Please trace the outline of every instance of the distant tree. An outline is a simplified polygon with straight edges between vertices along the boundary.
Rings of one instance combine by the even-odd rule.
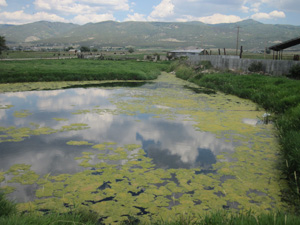
[[[90,48],[86,46],[82,46],[80,49],[81,52],[90,52]]]
[[[92,52],[98,52],[98,49],[94,48],[93,47]]]
[[[8,47],[6,45],[6,41],[4,36],[0,36],[0,56],[2,53],[2,51],[8,49]]]
[[[65,51],[67,51],[67,52],[71,50],[71,49],[75,49],[71,46],[66,48],[65,47]]]
[[[133,53],[134,52],[134,48],[130,47],[128,50],[129,53]]]

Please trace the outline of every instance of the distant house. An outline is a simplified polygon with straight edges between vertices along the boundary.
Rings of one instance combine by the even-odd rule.
[[[70,49],[69,52],[71,54],[76,54],[77,52],[77,50],[75,49]]]
[[[174,59],[182,57],[187,57],[197,55],[207,55],[209,54],[207,50],[203,49],[196,49],[194,50],[177,50],[171,51],[167,53],[168,58]]]

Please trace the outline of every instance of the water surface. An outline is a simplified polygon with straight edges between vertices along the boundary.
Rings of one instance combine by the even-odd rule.
[[[77,85],[58,90],[0,93],[0,168],[4,172],[0,172],[1,188],[10,193],[10,197],[17,200],[22,210],[42,210],[54,209],[61,212],[66,211],[76,203],[95,211],[104,216],[107,223],[121,220],[123,215],[132,214],[142,215],[145,220],[165,215],[177,215],[183,212],[199,212],[208,210],[229,209],[275,210],[281,208],[280,191],[285,184],[281,183],[276,164],[278,147],[274,137],[272,124],[266,125],[258,122],[265,111],[259,111],[254,103],[231,96],[202,89],[180,80],[169,74],[164,74],[156,81],[149,83],[115,83],[83,86]]]

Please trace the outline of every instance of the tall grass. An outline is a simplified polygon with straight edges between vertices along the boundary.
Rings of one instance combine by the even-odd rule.
[[[241,75],[230,73],[201,74],[194,70],[189,73],[182,73],[182,66],[179,66],[176,75],[183,79],[188,80],[201,86],[221,91],[228,94],[232,94],[244,98],[249,99],[255,102],[266,110],[274,115],[278,134],[278,138],[281,148],[282,155],[281,168],[289,183],[290,190],[288,192],[290,201],[298,206],[298,210],[300,210],[300,195],[299,191],[300,185],[300,105],[300,80],[292,80],[285,77],[273,77],[255,74],[249,75]]]
[[[89,211],[82,211],[72,212],[64,214],[53,213],[49,213],[42,216],[37,214],[20,214],[17,210],[17,205],[11,201],[7,200],[4,194],[0,192],[0,224],[3,225],[50,225],[50,224],[54,225],[58,225],[83,224],[88,225],[97,224],[98,220],[98,215]]]
[[[153,63],[149,62],[125,61],[104,61],[94,60],[72,59],[68,59],[66,60],[37,60],[15,61],[0,61],[0,83],[30,82],[49,81],[77,81],[100,80],[149,80],[157,78],[161,71],[167,69],[168,65],[168,62]]]

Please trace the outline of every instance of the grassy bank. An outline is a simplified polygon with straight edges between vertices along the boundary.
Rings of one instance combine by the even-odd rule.
[[[242,224],[247,225],[267,225],[271,224],[278,225],[291,225],[300,224],[300,218],[296,216],[277,213],[264,214],[257,216],[251,212],[233,213],[224,210],[213,213],[209,213],[205,215],[199,215],[195,217],[183,216],[176,218],[167,218],[152,222],[152,224],[161,225],[180,225],[184,224],[188,225],[192,224],[207,225],[216,225],[225,224],[238,225]],[[6,199],[4,194],[0,193],[0,225],[37,225],[35,224],[43,225],[58,225],[81,224],[90,225],[103,224],[101,221],[101,217],[91,211],[85,211],[75,210],[65,214],[60,214],[48,212],[43,214],[42,212],[35,214],[21,214],[18,212],[16,204]],[[144,224],[139,221],[139,217],[132,217],[124,214],[124,220],[119,222],[119,224],[127,225]]]
[[[290,188],[287,192],[291,203],[296,204],[300,209],[300,203],[299,199],[300,195],[299,189],[300,183],[300,102],[300,80],[293,80],[283,77],[273,77],[255,74],[249,75],[242,75],[226,73],[203,74],[187,66],[177,64],[175,66],[177,71],[176,75],[180,78],[188,80],[201,86],[221,91],[228,94],[232,94],[242,98],[249,99],[265,109],[272,116],[277,128],[278,134],[278,138],[281,148],[282,155],[281,166],[283,172],[288,180]],[[175,69],[173,64],[173,69]]]
[[[147,62],[125,61],[104,61],[94,60],[72,59],[67,59],[65,60],[44,60],[10,61],[0,61],[0,83],[32,82],[47,81],[78,81],[101,80],[112,80],[116,79],[121,80],[146,80],[155,79],[161,72],[161,70],[165,70],[168,66],[168,62],[155,63]]]
[[[17,209],[17,205],[14,203],[6,199],[3,193],[0,192],[0,225],[33,225],[40,224],[38,225],[54,224],[58,225],[81,224],[89,225],[96,224],[98,220],[98,216],[91,212],[86,212],[82,211],[74,213],[64,214],[51,214],[49,212],[42,216],[40,216],[44,213],[36,214],[20,214]]]

